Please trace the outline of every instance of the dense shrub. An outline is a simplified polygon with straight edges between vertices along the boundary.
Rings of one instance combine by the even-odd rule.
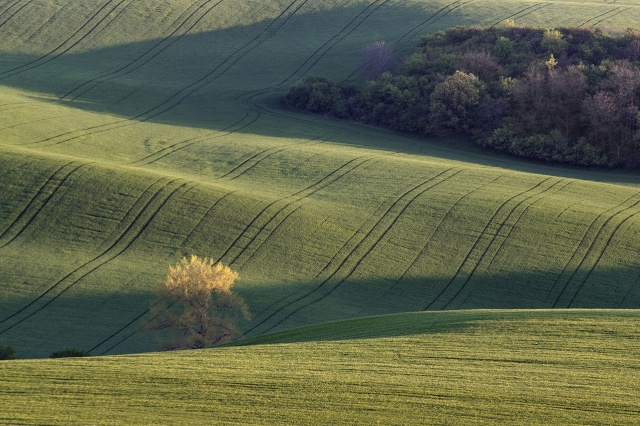
[[[77,357],[87,357],[91,355],[88,352],[81,350],[73,348],[70,348],[66,349],[52,352],[49,357],[52,358],[56,358]]]
[[[8,345],[0,344],[0,360],[9,360],[16,359],[17,355],[15,350],[12,346]]]
[[[599,29],[585,28],[566,28],[550,29],[504,25],[485,29],[477,27],[457,27],[423,38],[415,50],[398,66],[395,74],[385,73],[359,87],[333,83],[318,77],[310,78],[291,89],[284,101],[294,108],[408,132],[438,135],[468,135],[481,146],[523,157],[577,165],[640,168],[640,32],[630,29],[619,37],[612,37]]]

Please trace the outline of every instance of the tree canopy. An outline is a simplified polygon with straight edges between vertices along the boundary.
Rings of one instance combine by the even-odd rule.
[[[241,298],[232,292],[231,288],[238,277],[238,273],[219,262],[215,263],[211,258],[201,258],[193,255],[182,259],[175,265],[170,267],[166,282],[157,289],[157,297],[150,310],[152,319],[147,328],[155,330],[167,329],[169,338],[163,343],[163,348],[168,350],[204,348],[236,339],[242,335],[236,323],[239,316],[250,319],[248,307]]]
[[[455,27],[423,38],[415,50],[399,65],[394,73],[387,72],[361,85],[334,83],[318,77],[310,78],[291,89],[284,101],[295,108],[403,131],[433,135],[466,135],[481,146],[519,156],[554,162],[594,166],[640,168],[640,32],[631,29],[616,37],[594,28],[565,28],[549,29],[510,25],[499,27]]]

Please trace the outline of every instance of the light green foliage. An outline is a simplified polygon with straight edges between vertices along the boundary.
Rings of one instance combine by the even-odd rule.
[[[477,424],[511,423],[541,425],[552,424],[629,425],[637,423],[640,373],[640,314],[636,311],[537,311],[488,311],[442,312],[376,317],[309,327],[262,337],[248,346],[130,356],[0,363],[0,399],[5,403],[0,411],[0,423],[96,424],[232,424],[446,424],[464,419]]]
[[[554,54],[559,55],[565,52],[568,46],[567,42],[563,37],[559,30],[549,29],[544,32],[541,42],[541,46],[549,51],[552,55]]]
[[[467,131],[472,122],[471,117],[473,110],[478,104],[480,96],[481,83],[475,75],[465,73],[457,70],[454,74],[446,78],[442,83],[438,84],[431,95],[429,107],[430,113],[430,120],[436,133],[459,132]]]

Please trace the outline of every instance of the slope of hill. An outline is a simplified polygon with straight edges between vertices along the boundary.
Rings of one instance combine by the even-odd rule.
[[[166,270],[180,255],[191,253],[222,259],[241,272],[238,289],[255,315],[244,327],[249,336],[286,328],[351,317],[420,310],[482,308],[586,307],[633,308],[640,306],[639,209],[638,175],[556,168],[488,156],[454,141],[427,141],[370,128],[299,114],[284,108],[278,98],[292,84],[310,73],[337,79],[357,79],[359,51],[368,43],[379,39],[396,43],[398,55],[408,51],[421,34],[460,24],[493,25],[507,18],[539,25],[609,25],[613,30],[633,26],[640,2],[522,1],[301,0],[237,1],[83,0],[79,1],[15,0],[0,3],[0,272],[0,340],[15,344],[21,357],[42,356],[71,345],[99,355],[152,350],[153,336],[140,334],[153,286],[162,280]]]
[[[322,325],[262,337],[263,344],[195,351],[110,357],[0,362],[0,401],[11,401],[0,410],[0,422],[12,424],[258,424],[462,424],[636,424],[640,413],[637,403],[640,360],[634,355],[640,352],[640,319],[637,311],[557,310],[549,311],[457,311],[394,315]]]

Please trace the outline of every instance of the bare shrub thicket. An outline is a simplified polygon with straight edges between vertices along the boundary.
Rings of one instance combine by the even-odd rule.
[[[362,52],[361,59],[361,69],[364,76],[373,79],[379,78],[383,73],[391,71],[395,65],[394,54],[392,46],[384,41],[376,41],[365,46]]]

